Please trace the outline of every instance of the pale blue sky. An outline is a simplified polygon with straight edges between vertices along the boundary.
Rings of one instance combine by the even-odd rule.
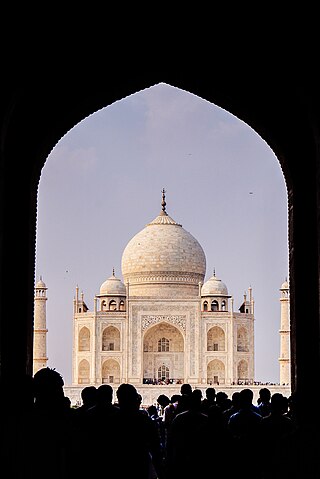
[[[208,280],[215,268],[217,276],[227,285],[229,294],[233,295],[235,311],[240,307],[244,293],[251,285],[255,302],[255,380],[279,382],[279,339],[280,317],[279,287],[288,275],[287,194],[283,175],[278,161],[271,149],[249,126],[228,112],[192,94],[164,84],[159,84],[115,103],[86,118],[63,137],[50,154],[42,171],[39,187],[36,268],[36,280],[41,274],[48,288],[47,315],[47,349],[50,367],[54,367],[63,375],[66,385],[71,384],[73,300],[77,283],[88,306],[93,310],[93,298],[114,267],[116,275],[121,278],[121,256],[128,241],[159,213],[161,206],[161,189],[166,188],[167,212],[199,241],[206,255]]]

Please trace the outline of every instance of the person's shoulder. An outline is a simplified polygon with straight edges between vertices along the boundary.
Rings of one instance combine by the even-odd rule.
[[[252,409],[251,414],[253,418],[254,416],[255,420],[260,421],[263,419],[263,416],[261,415],[262,414],[254,410],[253,411]]]
[[[237,412],[232,413],[229,418],[229,423],[230,421],[232,422],[238,418],[240,414],[240,411],[235,411]]]
[[[208,414],[205,413],[201,411],[199,413],[198,411],[198,416],[200,419],[201,420],[204,422],[208,422],[209,418],[208,419]]]
[[[262,416],[261,411],[263,408],[260,409],[260,406],[252,405],[251,410],[261,416],[261,414]]]
[[[174,422],[178,423],[176,422],[182,421],[188,416],[188,412],[190,412],[187,410],[185,411],[177,412],[174,417],[173,419],[173,423]]]

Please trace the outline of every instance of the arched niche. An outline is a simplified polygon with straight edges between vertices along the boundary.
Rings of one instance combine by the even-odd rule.
[[[144,335],[143,340],[143,380],[145,383],[174,382],[181,381],[184,377],[184,338],[180,330],[172,324],[164,322],[160,322],[147,330]]]
[[[209,362],[207,366],[207,383],[211,385],[221,385],[225,384],[225,365],[221,360],[215,359]]]

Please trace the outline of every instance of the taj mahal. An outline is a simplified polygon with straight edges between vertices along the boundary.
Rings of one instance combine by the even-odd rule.
[[[134,384],[147,402],[151,404],[160,393],[172,395],[184,382],[205,390],[209,385],[231,391],[240,386],[246,385],[253,386],[255,382],[254,355],[254,300],[251,286],[244,295],[242,303],[235,310],[233,297],[229,294],[227,286],[214,272],[206,282],[206,256],[198,241],[166,212],[165,190],[162,190],[161,212],[129,241],[123,252],[121,262],[122,280],[113,272],[103,283],[93,300],[93,311],[89,310],[82,292],[76,287],[73,308],[72,384],[67,388],[69,397],[76,400],[84,386],[107,383],[116,388],[123,382]],[[40,278],[35,287],[34,332],[34,372],[47,365],[46,344],[46,285]],[[287,389],[290,383],[289,286],[286,280],[280,287],[281,316],[280,321],[280,385]]]

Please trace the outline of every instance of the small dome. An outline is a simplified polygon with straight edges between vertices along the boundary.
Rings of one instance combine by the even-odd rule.
[[[289,285],[286,279],[282,284],[280,289],[289,289]]]
[[[35,287],[37,288],[41,288],[42,289],[46,288],[46,284],[43,281],[41,275],[40,278],[38,282],[37,282]]]
[[[115,277],[114,270],[113,273],[111,277],[110,277],[101,285],[100,290],[100,295],[119,296],[125,296],[126,294],[126,290],[125,286],[122,281],[118,278]]]
[[[201,291],[201,296],[228,296],[228,291],[226,286],[221,280],[216,277],[214,272],[214,275],[207,281],[203,284]]]

